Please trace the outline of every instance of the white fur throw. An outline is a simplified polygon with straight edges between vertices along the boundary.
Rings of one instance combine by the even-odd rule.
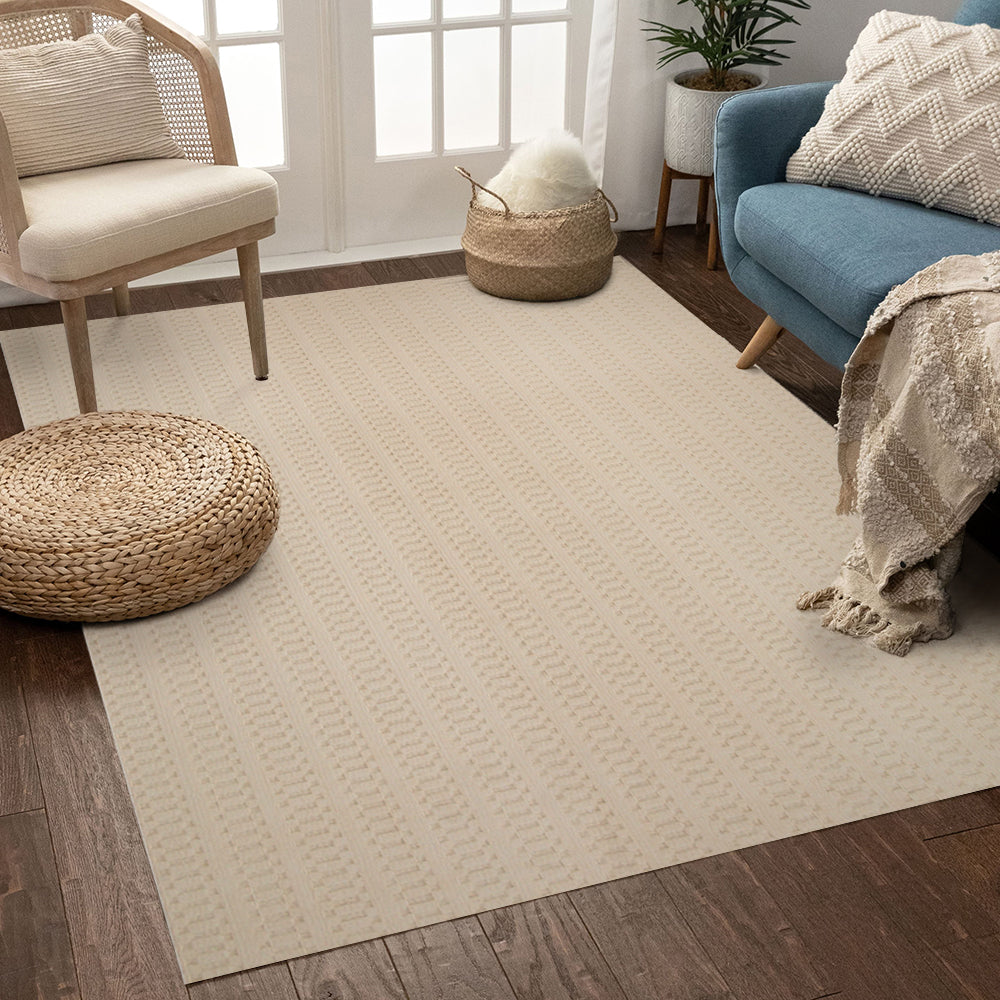
[[[591,201],[599,186],[587,163],[580,140],[567,131],[553,130],[526,142],[514,150],[502,170],[485,185],[505,200],[512,211],[520,213],[539,212],[576,206]],[[500,210],[504,207],[491,195],[480,190],[477,195],[479,203],[486,207]]]

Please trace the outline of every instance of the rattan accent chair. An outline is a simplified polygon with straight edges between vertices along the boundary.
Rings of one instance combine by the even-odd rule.
[[[258,241],[274,232],[278,189],[267,172],[238,166],[220,74],[212,53],[202,41],[141,4],[117,0],[0,0],[0,280],[60,302],[79,405],[83,412],[97,409],[85,297],[111,288],[117,315],[129,313],[128,281],[234,248],[237,252],[255,377],[265,379],[268,373]],[[69,150],[64,160],[59,145],[65,122],[39,126],[42,104],[53,99],[50,93],[35,97],[29,89],[38,76],[51,77],[44,59],[70,60],[66,86],[78,105],[92,80],[82,75],[114,48],[105,40],[130,34],[140,40],[138,71],[154,81],[146,95],[145,113],[160,133],[148,142],[142,135],[150,121],[139,119],[132,93],[101,95],[93,112],[84,106],[85,125],[77,130],[77,145],[92,147],[107,135],[107,149]],[[129,36],[130,57],[135,55],[134,38]],[[31,60],[42,59],[40,73]]]

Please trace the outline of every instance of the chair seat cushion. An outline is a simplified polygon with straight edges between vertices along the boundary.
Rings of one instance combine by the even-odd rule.
[[[277,184],[267,172],[251,168],[206,164],[180,159],[156,159],[111,164],[21,179],[21,186],[28,226],[18,241],[23,271],[50,281],[72,281],[162,254],[272,219],[278,212]]]
[[[955,254],[975,255],[1000,250],[1000,227],[896,199],[874,197],[855,191],[788,183],[775,183],[746,189],[738,200],[734,223],[736,239],[753,259],[849,332],[860,338],[872,313],[891,288],[944,257]]]

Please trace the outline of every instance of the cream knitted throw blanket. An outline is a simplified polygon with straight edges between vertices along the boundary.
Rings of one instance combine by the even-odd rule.
[[[799,608],[826,608],[823,626],[855,636],[868,636],[882,650],[904,656],[914,642],[950,636],[954,618],[946,587],[958,569],[965,523],[1000,478],[1000,252],[976,256],[949,256],[895,288],[877,308],[845,370],[838,421],[839,461],[843,487],[837,513],[858,512],[862,528],[834,586],[800,597]]]

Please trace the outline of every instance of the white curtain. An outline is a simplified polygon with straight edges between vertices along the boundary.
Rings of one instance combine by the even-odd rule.
[[[677,0],[594,0],[583,144],[603,189],[620,210],[622,229],[650,228],[654,223],[662,164],[663,113],[666,74],[697,66],[699,59],[687,57],[657,71],[657,47],[642,30],[644,19],[690,27],[695,22],[692,4],[678,5]],[[786,52],[792,58],[767,73],[771,86],[841,78],[848,52],[868,18],[885,5],[884,0],[813,0],[811,10],[796,12],[801,27],[787,29],[781,34],[796,41]],[[698,185],[691,181],[674,184],[667,225],[694,221]],[[958,0],[908,0],[902,9],[948,19],[958,6]]]
[[[582,140],[590,163],[608,197],[614,202],[620,213],[619,229],[651,229],[655,220],[663,158],[663,128],[665,71],[656,69],[657,50],[642,30],[644,20],[683,22],[684,8],[677,12],[675,0],[594,0],[584,126]],[[668,224],[694,221],[698,184],[677,182],[673,187]]]

